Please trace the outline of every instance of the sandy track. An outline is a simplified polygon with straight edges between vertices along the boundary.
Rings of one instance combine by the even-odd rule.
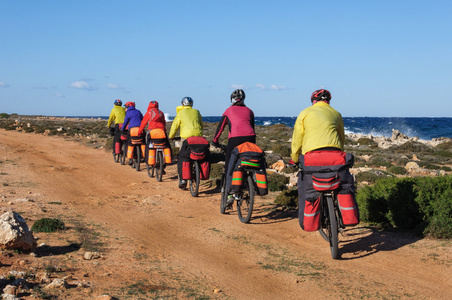
[[[100,266],[94,267],[87,265],[93,279],[98,277],[96,287],[100,292],[125,283],[125,278],[168,284],[177,289],[175,281],[161,278],[157,269],[143,269],[143,262],[130,259],[131,252],[145,255],[162,270],[171,270],[183,278],[197,283],[211,298],[254,299],[328,299],[368,298],[450,299],[452,295],[451,265],[452,261],[450,242],[417,239],[408,234],[396,233],[384,233],[362,226],[347,229],[346,236],[340,238],[341,260],[331,260],[327,243],[316,233],[302,232],[294,213],[277,210],[271,203],[271,199],[257,199],[256,211],[250,224],[241,224],[235,213],[221,215],[219,211],[219,195],[213,187],[203,186],[199,198],[192,198],[188,192],[177,189],[175,166],[169,166],[162,183],[148,177],[146,171],[137,172],[129,167],[114,163],[110,153],[103,150],[88,148],[76,142],[67,141],[60,138],[0,130],[0,154],[3,161],[13,161],[22,179],[37,183],[34,193],[43,195],[40,199],[45,202],[58,201],[62,203],[58,214],[81,216],[88,222],[100,225],[108,233],[111,241],[121,241],[110,245]],[[105,272],[111,273],[107,281],[100,278]],[[213,293],[213,289],[220,289],[222,293]]]

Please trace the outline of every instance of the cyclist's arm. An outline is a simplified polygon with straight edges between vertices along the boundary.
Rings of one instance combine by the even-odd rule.
[[[340,118],[338,126],[338,133],[339,137],[342,147],[342,149],[341,149],[343,152],[345,145],[345,133],[343,120],[341,115],[340,114]]]
[[[225,115],[223,115],[221,120],[220,121],[219,125],[217,127],[216,132],[213,139],[212,138],[212,142],[217,143],[219,142],[219,139],[221,135],[225,128],[225,127],[228,123],[228,117]]]
[[[292,139],[291,152],[291,157],[294,162],[298,162],[299,158],[300,153],[301,154],[303,138],[304,133],[303,118],[299,117],[298,117],[295,123],[294,128]]]
[[[173,139],[175,137],[176,133],[179,128],[180,124],[180,118],[177,114],[173,121],[168,138]]]
[[[142,133],[144,129],[148,123],[149,121],[148,115],[146,113],[145,115],[141,122],[139,129],[139,133]]]
[[[107,127],[110,127],[113,122],[115,118],[114,108],[113,110],[112,108],[112,110],[109,117],[107,124]]]

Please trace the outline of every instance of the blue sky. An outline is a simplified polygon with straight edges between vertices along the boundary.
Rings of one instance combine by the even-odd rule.
[[[452,99],[449,89],[452,85],[452,1],[381,0],[377,1],[206,1],[94,1],[0,0],[0,112],[34,115],[108,116],[115,99],[134,101],[144,114],[150,100],[159,100],[161,110],[173,116],[183,96],[191,96],[203,116],[219,116],[230,104],[229,95],[236,88],[242,88],[247,92],[246,104],[259,116],[297,116],[301,110],[310,105],[310,93],[319,88],[329,89],[333,97],[331,104],[346,117],[362,116],[451,117]]]

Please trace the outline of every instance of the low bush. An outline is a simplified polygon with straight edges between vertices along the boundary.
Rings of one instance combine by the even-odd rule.
[[[389,168],[393,165],[385,158],[381,156],[376,155],[374,156],[373,156],[369,159],[368,164],[373,165],[371,166],[379,167],[381,166]]]
[[[45,232],[49,233],[50,232],[55,232],[59,230],[64,230],[65,226],[64,222],[58,219],[54,218],[44,218],[37,220],[33,225],[31,229],[32,231],[37,232]]]
[[[369,222],[385,227],[399,228],[404,229],[413,229],[426,235],[438,238],[452,238],[452,176],[443,176],[441,177],[392,178],[386,178],[378,180],[374,185],[361,188],[357,194],[357,201],[359,205],[362,219]]]
[[[291,154],[291,149],[290,144],[275,144],[271,149],[273,152],[274,153],[279,155],[283,157],[289,157]]]
[[[363,172],[359,172],[355,177],[356,177],[356,181],[359,182],[365,181],[372,184],[373,183],[374,183],[381,177],[376,174],[372,172],[368,172],[367,171]]]
[[[298,206],[298,193],[296,188],[292,189],[283,191],[275,198],[274,203],[290,208],[297,208]]]
[[[401,175],[405,175],[407,172],[405,168],[404,167],[392,165],[392,166],[388,168],[388,172],[392,173],[393,174]]]
[[[374,148],[378,147],[378,143],[377,143],[372,139],[362,137],[364,138],[359,138],[356,142],[357,144],[362,145],[368,146],[372,148]]]
[[[267,177],[268,187],[269,191],[281,191],[286,189],[286,186],[289,182],[289,178],[283,175],[276,173],[270,173],[272,174],[268,174]]]

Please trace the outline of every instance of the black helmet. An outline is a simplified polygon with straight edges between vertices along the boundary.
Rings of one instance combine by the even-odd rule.
[[[122,106],[122,101],[120,99],[116,99],[114,102],[114,105],[117,106]]]
[[[238,102],[244,102],[246,96],[244,91],[241,89],[236,89],[231,95],[231,100],[232,104],[234,104]]]
[[[182,105],[184,106],[188,106],[192,107],[193,105],[193,99],[190,97],[184,97],[181,102]]]
[[[311,96],[311,102],[316,101],[330,101],[331,99],[331,93],[327,90],[323,89],[319,89],[319,90],[314,91]]]

